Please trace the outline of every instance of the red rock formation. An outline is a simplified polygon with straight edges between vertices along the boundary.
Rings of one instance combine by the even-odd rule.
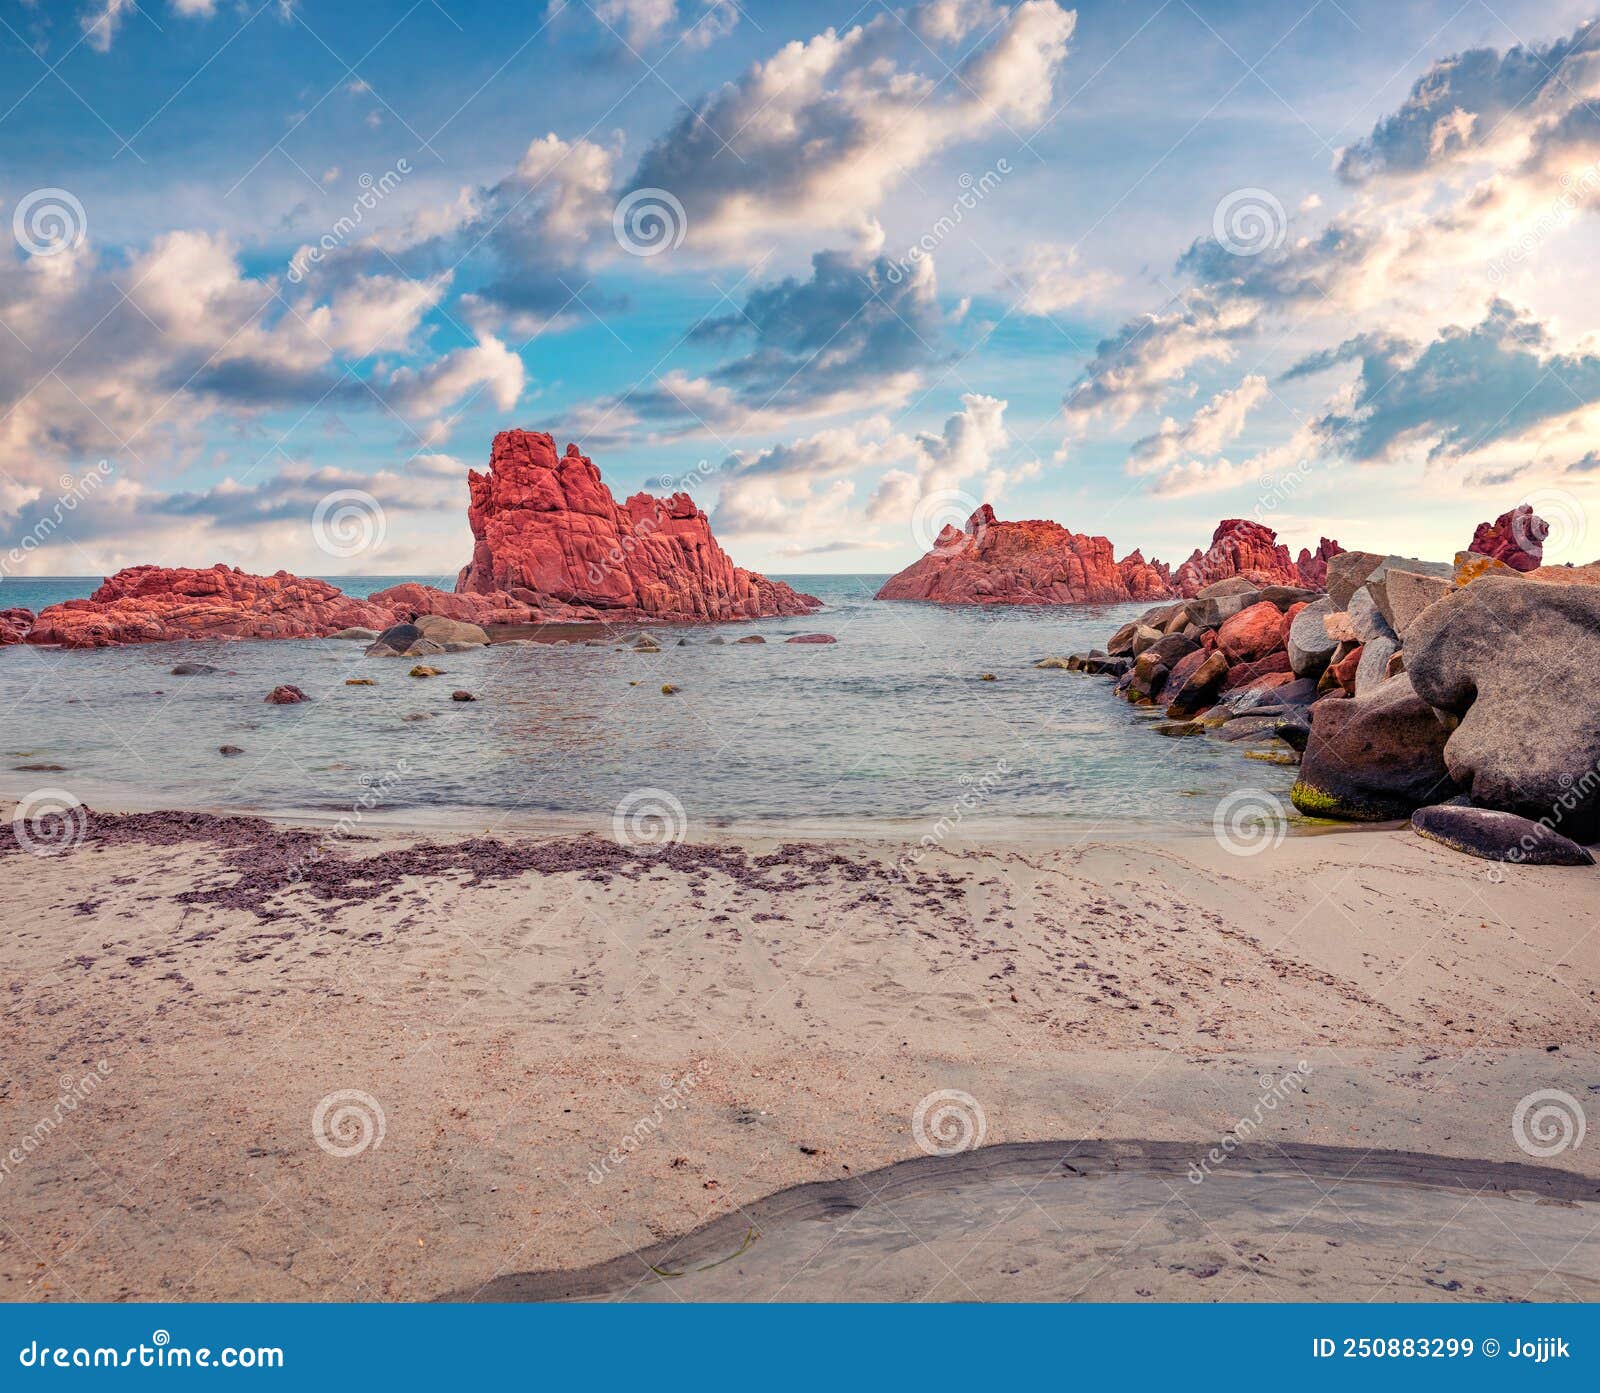
[[[1326,582],[1326,559],[1343,551],[1337,543],[1323,537],[1315,557],[1303,549],[1299,563],[1291,559],[1287,546],[1277,543],[1275,532],[1259,523],[1242,519],[1227,519],[1218,524],[1207,552],[1196,551],[1172,576],[1172,583],[1180,595],[1190,598],[1206,586],[1237,575],[1262,584],[1306,585],[1318,589]]]
[[[24,642],[35,620],[35,616],[30,610],[23,608],[0,609],[0,646]]]
[[[1531,572],[1541,566],[1543,544],[1549,532],[1549,524],[1535,514],[1530,505],[1522,504],[1501,515],[1492,523],[1480,523],[1474,533],[1469,551],[1501,561],[1519,572]]]
[[[877,599],[979,604],[995,603],[1046,604],[1104,603],[1167,598],[1174,594],[1165,565],[1146,562],[1137,551],[1116,563],[1109,539],[1075,534],[1055,522],[1041,520],[998,522],[989,504],[982,505],[968,520],[963,530],[947,525],[928,554],[890,579],[878,592]]]
[[[1323,536],[1315,553],[1302,547],[1295,564],[1300,577],[1299,583],[1306,588],[1321,590],[1326,588],[1328,561],[1345,551],[1337,542]]]
[[[469,521],[475,541],[473,558],[456,582],[459,595],[503,594],[543,610],[555,605],[592,610],[603,616],[706,621],[810,613],[821,601],[734,565],[712,536],[706,516],[686,493],[659,500],[641,492],[619,507],[592,462],[569,443],[564,457],[556,454],[551,435],[512,429],[495,436],[488,473],[469,472]]]
[[[209,569],[169,568],[145,565],[124,569],[102,584],[89,599],[69,600],[42,610],[27,637],[28,642],[81,648],[178,639],[235,638],[305,638],[325,636],[345,627],[385,628],[393,621],[392,610],[348,597],[331,585],[280,571],[271,576],[256,576],[219,564]]]
[[[419,617],[432,615],[480,625],[533,623],[574,617],[562,612],[539,609],[502,593],[485,595],[448,593],[412,581],[371,593],[368,602],[394,612],[394,622],[413,622]],[[592,618],[586,611],[580,618]]]

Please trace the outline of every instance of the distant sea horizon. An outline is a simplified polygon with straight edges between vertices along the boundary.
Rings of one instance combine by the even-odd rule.
[[[0,576],[0,610],[17,607],[38,611],[48,605],[71,599],[87,598],[107,579],[105,575],[64,575],[60,576]],[[426,573],[371,574],[338,576],[320,575],[311,577],[335,586],[353,598],[364,598],[374,592],[405,583],[418,583],[451,593],[455,584],[456,572],[445,575]],[[785,573],[767,572],[769,576],[804,592],[809,584],[831,588],[849,582],[872,586],[874,593],[892,573]]]

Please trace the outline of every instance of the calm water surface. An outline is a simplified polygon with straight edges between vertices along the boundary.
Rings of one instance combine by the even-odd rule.
[[[1122,827],[1208,825],[1218,797],[1242,786],[1286,794],[1292,771],[1244,759],[1238,750],[1204,739],[1163,739],[1102,680],[1031,666],[1040,657],[1094,646],[1142,606],[958,608],[872,601],[883,576],[785,576],[827,604],[813,617],[687,628],[653,626],[665,647],[658,655],[576,644],[492,648],[434,658],[445,677],[411,679],[408,660],[365,658],[358,642],[309,641],[158,644],[105,650],[0,649],[0,787],[18,797],[41,785],[124,805],[350,810],[364,795],[384,810],[609,819],[621,800],[641,789],[663,790],[681,803],[692,823],[798,820],[845,824],[960,816],[964,827],[1052,818]],[[38,606],[91,591],[97,580],[4,581],[0,606]],[[295,707],[267,706],[264,695],[281,682],[300,686],[313,700]],[[812,630],[837,635],[835,646],[783,645],[783,637]],[[184,659],[218,665],[219,674],[177,678],[170,669]],[[359,596],[398,579],[342,577],[337,584]],[[732,644],[745,633],[763,634],[765,646]],[[459,687],[478,696],[472,704],[450,700]],[[346,687],[356,676],[375,678],[377,687]],[[220,757],[222,744],[243,746],[243,756]]]

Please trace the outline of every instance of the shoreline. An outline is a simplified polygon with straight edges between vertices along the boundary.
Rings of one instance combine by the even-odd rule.
[[[59,1102],[60,1079],[106,1063],[102,1081],[0,1179],[0,1299],[431,1299],[521,1272],[579,1269],[647,1249],[799,1184],[846,1180],[920,1155],[931,1101],[959,1093],[978,1106],[971,1138],[989,1147],[1070,1137],[1143,1137],[1206,1156],[1224,1140],[1407,1151],[1600,1175],[1592,1146],[1531,1163],[1510,1125],[1520,1099],[1546,1088],[1587,1100],[1600,1067],[1600,953],[1592,872],[1478,864],[1406,832],[1291,838],[1254,856],[1231,855],[1211,836],[935,847],[902,877],[890,843],[709,838],[639,857],[596,838],[470,838],[451,845],[387,833],[328,846],[321,830],[253,819],[148,815],[64,855],[12,862],[6,991],[0,1033],[13,1081],[0,1103],[0,1137],[31,1136]]]
[[[358,826],[388,837],[482,834],[539,838],[613,835],[613,815],[441,805],[388,806],[360,811]],[[974,850],[995,842],[1053,847],[1090,838],[1123,841],[1180,841],[1213,836],[1210,822],[1109,821],[1088,815],[1064,813],[962,819],[960,832],[939,837],[937,845]],[[717,820],[689,818],[683,840],[729,842],[835,841],[913,847],[940,821],[941,814],[932,812],[920,817],[835,819],[799,818],[737,818]],[[216,818],[259,818],[285,828],[333,826],[354,816],[349,805],[318,807],[199,803],[177,798],[166,800],[135,797],[124,787],[71,779],[73,793],[91,810],[118,815],[176,812]],[[1353,823],[1307,817],[1287,807],[1283,833],[1289,838],[1352,835],[1405,829],[1406,821]],[[0,770],[0,805],[17,805],[50,780],[47,770],[29,785],[7,779]]]

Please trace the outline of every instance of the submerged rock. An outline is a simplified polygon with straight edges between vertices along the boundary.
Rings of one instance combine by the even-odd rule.
[[[171,668],[171,675],[185,676],[214,674],[219,671],[218,667],[199,662],[182,662]]]
[[[274,688],[265,698],[265,703],[282,705],[297,704],[308,700],[306,694],[296,686],[285,684]]]
[[[1443,805],[1421,808],[1412,815],[1411,827],[1418,834],[1470,855],[1491,860],[1533,865],[1593,865],[1595,859],[1588,850],[1544,825],[1512,813],[1469,806]]]

